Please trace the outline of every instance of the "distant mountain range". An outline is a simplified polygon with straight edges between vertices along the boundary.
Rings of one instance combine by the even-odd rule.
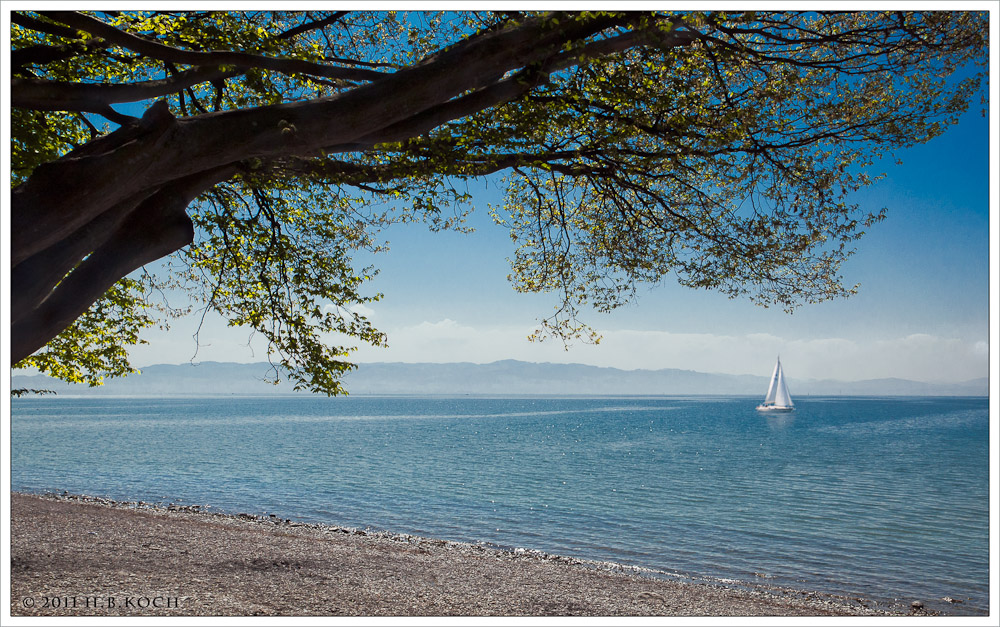
[[[767,376],[715,374],[675,369],[647,370],[625,370],[576,364],[534,363],[506,360],[486,364],[456,363],[367,363],[345,376],[345,387],[354,395],[413,394],[541,395],[764,395],[768,384]],[[142,374],[107,381],[104,386],[95,388],[58,382],[41,375],[11,377],[12,388],[48,389],[62,394],[146,396],[281,394],[295,393],[287,382],[275,386],[264,380],[271,367],[264,363],[249,364],[204,362],[199,364],[157,365],[142,368]],[[920,382],[895,378],[854,381],[818,380],[799,380],[788,377],[787,381],[793,398],[806,395],[835,396],[989,396],[989,380],[984,378],[953,384]]]

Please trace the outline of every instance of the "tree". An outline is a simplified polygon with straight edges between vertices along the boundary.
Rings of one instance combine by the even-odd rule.
[[[279,364],[301,387],[336,394],[350,349],[326,345],[329,334],[340,333],[378,344],[385,337],[350,306],[377,299],[362,288],[376,270],[353,268],[352,252],[379,248],[378,228],[393,221],[425,221],[435,228],[459,228],[469,201],[460,181],[505,172],[508,186],[505,205],[494,213],[518,244],[511,277],[516,290],[556,292],[562,305],[543,326],[563,339],[587,332],[576,316],[585,306],[606,312],[629,301],[638,285],[673,273],[681,283],[786,308],[852,294],[837,272],[860,236],[885,215],[849,204],[846,196],[877,179],[866,171],[885,154],[933,138],[964,111],[979,88],[987,60],[987,15],[973,12],[558,12],[384,13],[325,11],[285,12],[36,12],[13,12],[11,70],[13,189],[11,196],[12,360],[69,379],[90,381],[130,371],[125,348],[156,320],[154,294],[164,286],[188,288],[207,307],[266,336]],[[167,277],[141,268],[169,255]]]

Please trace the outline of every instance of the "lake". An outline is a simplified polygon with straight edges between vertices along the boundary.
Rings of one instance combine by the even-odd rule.
[[[797,398],[795,413],[767,417],[754,411],[758,398],[720,397],[487,398],[467,397],[303,397],[111,398],[93,396],[12,399],[12,490],[29,492],[64,491],[126,500],[209,505],[216,511],[276,514],[301,521],[383,529],[446,539],[520,547],[589,559],[612,561],[702,579],[783,586],[870,598],[881,603],[919,601],[952,614],[987,615],[989,606],[989,416],[987,398]]]

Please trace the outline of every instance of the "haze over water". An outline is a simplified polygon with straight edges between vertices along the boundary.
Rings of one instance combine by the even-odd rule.
[[[986,614],[989,604],[989,424],[987,398],[797,398],[795,413],[767,418],[754,411],[758,398],[579,398],[309,397],[148,399],[144,398],[22,398],[12,402],[12,489],[31,492],[66,491],[120,499],[207,504],[220,511],[276,514],[303,521],[376,528],[463,541],[477,541],[634,565],[672,573],[800,588],[869,598],[883,603],[919,600],[952,613]],[[940,600],[945,596],[964,601],[953,606]]]

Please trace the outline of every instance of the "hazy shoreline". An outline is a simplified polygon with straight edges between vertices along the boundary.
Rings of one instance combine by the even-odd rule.
[[[764,396],[770,379],[764,375],[711,373],[677,369],[631,370],[575,364],[540,363],[503,360],[489,363],[363,363],[344,377],[344,386],[353,395],[462,395],[541,396],[554,395],[585,396]],[[13,388],[46,389],[58,391],[60,395],[77,393],[83,396],[171,396],[182,390],[186,393],[218,394],[219,390],[238,395],[278,395],[293,394],[292,386],[286,381],[278,385],[263,380],[272,371],[267,363],[248,363],[202,362],[198,364],[157,364],[141,368],[143,374],[107,380],[101,388],[89,388],[52,380],[40,375],[16,374],[12,379]],[[988,396],[988,378],[954,382],[927,382],[890,378],[853,381],[802,379],[787,371],[791,397],[918,396]]]
[[[889,608],[869,600],[741,582],[721,583],[694,582],[629,566],[548,554],[536,551],[448,541],[383,531],[370,531],[245,514],[207,513],[202,506],[169,506],[74,495],[38,494],[11,493],[12,615],[368,615],[399,616],[418,615],[517,616],[528,615],[621,616],[879,616],[912,614],[908,601]],[[60,608],[42,606],[53,598],[65,598]],[[54,552],[39,551],[37,547],[58,547]],[[146,598],[144,608],[133,605]],[[159,597],[160,607],[149,606]],[[926,608],[920,615],[937,613]],[[131,598],[133,606],[120,606]]]

